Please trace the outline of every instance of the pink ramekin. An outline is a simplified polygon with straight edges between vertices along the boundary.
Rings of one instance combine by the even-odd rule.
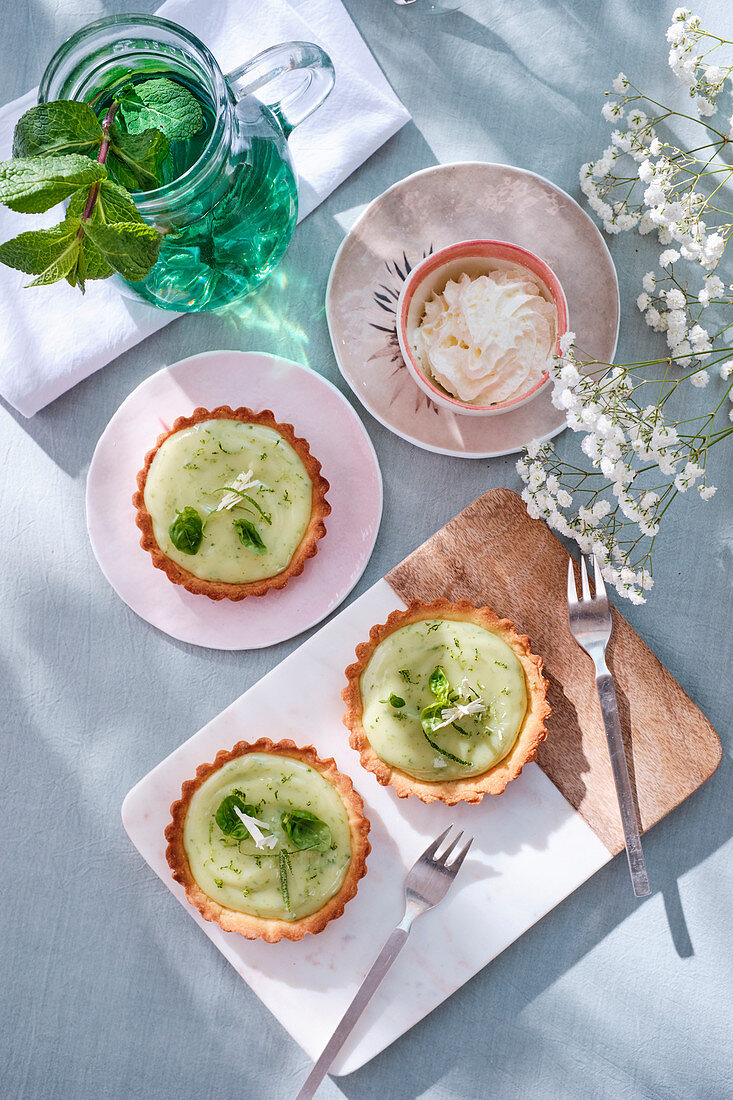
[[[547,370],[530,389],[506,401],[486,406],[480,406],[451,397],[428,377],[413,352],[407,336],[407,325],[411,304],[429,279],[430,288],[425,296],[425,300],[437,291],[441,291],[450,279],[460,276],[463,262],[470,268],[469,275],[487,274],[496,267],[506,263],[526,269],[539,280],[556,309],[556,352],[559,352],[559,340],[568,330],[567,303],[561,284],[552,270],[542,259],[522,247],[506,242],[487,240],[470,240],[456,243],[431,254],[411,270],[404,283],[397,303],[396,322],[398,341],[406,366],[417,385],[436,403],[462,415],[489,415],[516,408],[530,400],[548,384],[549,376]]]

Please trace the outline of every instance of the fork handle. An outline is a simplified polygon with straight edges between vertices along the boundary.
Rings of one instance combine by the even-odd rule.
[[[617,701],[613,679],[610,673],[606,670],[596,674],[596,683],[605,729],[623,829],[627,856],[634,894],[638,897],[648,896],[651,892],[642,847],[640,833],[632,791],[618,711]]]
[[[321,1055],[294,1100],[311,1100],[334,1060],[406,941],[409,933],[409,924],[405,920],[392,933],[372,966]]]

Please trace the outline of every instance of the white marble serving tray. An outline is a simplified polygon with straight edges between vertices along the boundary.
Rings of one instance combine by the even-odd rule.
[[[435,1008],[610,859],[610,852],[535,763],[528,766],[498,799],[488,796],[477,806],[426,805],[415,799],[399,799],[361,768],[341,720],[345,666],[353,660],[355,645],[394,609],[406,606],[385,580],[381,580],[142,779],[128,795],[122,808],[123,824],[139,852],[272,1013],[313,1060],[318,1057],[387,936],[402,916],[404,874],[430,840],[452,822],[476,837],[469,856],[445,902],[416,922],[410,939],[333,1066],[335,1075],[358,1069]],[[253,740],[262,735],[314,745],[322,757],[334,756],[339,769],[350,775],[363,798],[371,826],[368,872],[341,918],[298,943],[248,941],[203,920],[171,877],[165,857],[164,830],[183,781],[195,774],[196,767],[241,739]]]

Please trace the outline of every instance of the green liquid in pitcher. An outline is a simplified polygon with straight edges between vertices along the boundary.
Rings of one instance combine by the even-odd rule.
[[[164,231],[158,260],[144,280],[130,284],[138,294],[157,306],[176,311],[212,310],[243,298],[268,276],[284,255],[297,218],[297,185],[292,169],[282,153],[282,136],[276,133],[271,121],[263,119],[250,136],[243,126],[214,187],[190,185],[184,218],[176,217],[177,226],[169,229],[141,211],[144,217]],[[121,83],[137,83],[155,76],[166,76],[185,86],[199,100],[204,122],[197,134],[185,141],[171,142],[170,151],[161,168],[161,184],[168,185],[180,178],[203,155],[216,122],[211,102],[204,98],[196,85],[157,66],[156,70],[119,75],[94,104],[96,108],[108,106]],[[261,136],[271,129],[273,137]]]

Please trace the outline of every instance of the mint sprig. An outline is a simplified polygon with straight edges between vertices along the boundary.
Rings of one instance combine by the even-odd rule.
[[[162,165],[169,153],[171,140],[187,140],[203,125],[201,106],[189,90],[163,77],[123,87],[100,120],[88,103],[64,100],[38,105],[24,114],[14,128],[13,159],[0,163],[0,203],[20,213],[41,213],[64,201],[69,203],[64,220],[53,228],[24,232],[0,246],[0,262],[36,277],[27,286],[46,285],[64,278],[83,292],[87,279],[104,279],[116,272],[132,282],[145,278],[157,260],[163,234],[144,222],[129,191],[154,189],[160,186]]]

